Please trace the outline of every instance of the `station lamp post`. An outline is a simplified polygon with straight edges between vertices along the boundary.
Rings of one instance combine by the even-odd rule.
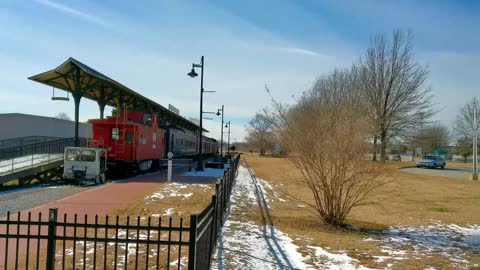
[[[217,116],[222,115],[221,126],[221,139],[220,152],[220,156],[221,168],[224,168],[223,157],[223,133],[224,115],[224,105],[222,105],[222,108],[217,110]]]
[[[228,122],[226,122],[225,128],[228,128],[228,134],[227,149],[227,154],[230,155],[229,150],[230,146],[229,148],[230,140],[230,127],[231,125],[229,120]]]
[[[204,170],[203,161],[203,157],[202,155],[203,151],[202,146],[203,148],[203,135],[202,137],[203,129],[203,114],[206,112],[203,112],[203,94],[206,92],[216,92],[214,91],[205,91],[203,87],[204,62],[204,56],[202,56],[199,64],[192,63],[192,69],[187,75],[193,78],[198,76],[198,75],[195,70],[195,68],[201,68],[200,94],[200,113],[199,134],[199,156],[197,168],[197,171],[202,171]],[[212,112],[207,112],[210,113]]]

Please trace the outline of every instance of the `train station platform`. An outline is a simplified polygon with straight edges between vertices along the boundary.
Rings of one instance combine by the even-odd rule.
[[[53,169],[63,165],[63,154],[50,154],[37,154],[19,157],[0,161],[0,184],[2,184],[13,180],[30,176],[44,171]]]

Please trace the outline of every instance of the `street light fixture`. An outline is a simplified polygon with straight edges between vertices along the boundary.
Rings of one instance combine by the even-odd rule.
[[[222,108],[217,110],[217,111],[216,115],[218,116],[222,115],[221,126],[221,139],[220,152],[220,156],[221,168],[224,168],[223,157],[223,133],[224,115],[224,105],[222,105]]]
[[[197,77],[199,73],[196,73],[195,68],[201,68],[201,72],[200,93],[200,111],[199,142],[199,155],[197,167],[197,171],[202,171],[204,170],[202,153],[202,147],[203,141],[202,137],[203,127],[203,120],[202,122],[203,114],[203,93],[205,92],[203,86],[204,63],[204,56],[202,56],[201,59],[200,64],[198,64],[192,63],[192,69],[187,75],[193,78]]]
[[[225,128],[228,128],[228,135],[227,148],[227,152],[228,156],[230,156],[229,149],[231,148],[229,147],[230,141],[230,127],[231,125],[229,120],[228,122],[226,122]]]

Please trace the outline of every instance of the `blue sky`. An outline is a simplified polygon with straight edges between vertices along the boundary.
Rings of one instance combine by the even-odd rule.
[[[201,55],[205,56],[205,89],[218,91],[205,96],[205,110],[212,111],[225,104],[226,120],[232,120],[232,140],[243,140],[245,124],[254,113],[270,103],[263,85],[268,84],[278,100],[289,102],[310,86],[316,77],[337,67],[347,67],[363,53],[373,35],[392,32],[396,28],[411,30],[415,36],[415,52],[420,62],[430,67],[428,84],[435,96],[435,102],[441,110],[435,118],[451,127],[460,106],[479,93],[480,57],[480,1],[373,1],[320,0],[208,1],[167,1],[5,0],[0,3],[0,113],[16,112],[52,116],[63,111],[73,117],[73,103],[51,102],[51,88],[26,80],[29,76],[54,68],[69,57],[75,58],[163,105],[172,104],[181,110],[181,115],[198,117],[199,80],[186,77],[192,62],[198,62]],[[98,109],[95,103],[83,99],[81,107],[81,120],[98,117]],[[212,136],[219,137],[220,123],[215,119],[204,121]]]

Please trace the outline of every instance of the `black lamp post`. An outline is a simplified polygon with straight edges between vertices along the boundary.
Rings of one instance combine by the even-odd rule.
[[[203,117],[203,95],[204,91],[203,84],[204,62],[204,56],[202,56],[201,59],[200,64],[198,64],[192,63],[192,68],[188,75],[189,76],[193,78],[199,75],[195,72],[195,68],[201,68],[200,97],[200,125],[199,130],[200,128],[199,135],[199,156],[197,168],[197,171],[202,171],[204,170],[202,153],[202,145],[203,139],[202,141],[203,123],[202,119]]]
[[[218,109],[217,114],[217,116],[222,115],[221,126],[221,139],[220,152],[220,156],[221,168],[224,168],[223,157],[223,132],[224,114],[224,105],[222,105],[222,109]]]
[[[230,157],[229,151],[230,137],[230,127],[231,125],[229,120],[228,122],[226,122],[225,128],[229,127],[228,128],[228,134],[227,149],[227,153]]]

